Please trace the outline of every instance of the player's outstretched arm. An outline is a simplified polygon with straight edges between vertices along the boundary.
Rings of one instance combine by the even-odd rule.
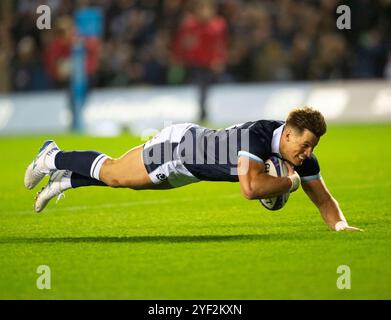
[[[332,230],[339,231],[362,231],[364,230],[355,227],[349,226],[337,201],[333,197],[328,190],[323,180],[324,179],[317,179],[302,183],[302,187],[303,189],[312,201],[319,209],[322,217],[326,223]]]

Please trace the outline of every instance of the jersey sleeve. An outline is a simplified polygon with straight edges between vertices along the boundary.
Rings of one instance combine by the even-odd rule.
[[[295,167],[295,169],[301,178],[302,181],[307,182],[312,180],[316,180],[321,178],[320,171],[320,167],[317,159],[315,155],[313,153],[310,158],[306,159],[301,166],[299,166]]]
[[[270,154],[270,140],[268,143],[267,138],[256,132],[250,129],[246,133],[242,135],[241,142],[241,147],[238,153],[238,157],[243,156],[261,163],[264,163],[268,158]]]

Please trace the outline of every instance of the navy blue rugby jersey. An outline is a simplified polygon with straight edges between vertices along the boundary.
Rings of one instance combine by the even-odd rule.
[[[228,181],[235,182],[239,181],[237,170],[238,156],[245,156],[249,158],[260,162],[264,162],[273,154],[279,155],[279,142],[284,123],[283,121],[259,120],[236,125],[223,129],[216,130],[197,126],[191,127],[185,134],[179,144],[179,151],[180,157],[186,168],[196,177],[201,180],[212,181]],[[315,155],[313,155],[304,161],[302,165],[294,168],[303,180],[307,181],[320,178],[320,168]]]

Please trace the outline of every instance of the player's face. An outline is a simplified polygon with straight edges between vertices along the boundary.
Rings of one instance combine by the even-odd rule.
[[[297,130],[287,128],[286,132],[283,133],[282,138],[283,140],[280,145],[280,150],[282,157],[290,162],[295,166],[300,166],[303,162],[305,160],[311,156],[314,149],[320,140],[310,131],[306,129],[300,134]]]

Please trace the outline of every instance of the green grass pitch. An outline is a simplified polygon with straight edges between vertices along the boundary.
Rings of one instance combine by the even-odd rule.
[[[237,183],[211,183],[203,182],[174,190],[156,191],[138,191],[93,187],[66,191],[66,197],[57,204],[53,200],[42,214],[35,214],[32,209],[35,193],[43,184],[32,191],[25,190],[23,184],[24,171],[45,138],[54,138],[62,149],[95,149],[117,157],[142,141],[126,134],[118,138],[96,138],[67,135],[56,136],[0,137],[1,156],[0,161],[0,299],[391,299],[391,188],[390,149],[391,125],[333,125],[315,150],[321,165],[321,171],[329,189],[339,202],[350,224],[365,229],[364,233],[338,233],[329,231],[315,208],[302,190],[292,195],[284,209],[276,212],[267,211],[256,201],[248,201],[242,197]],[[51,271],[51,290],[39,290],[36,285],[37,269],[41,265],[48,265]],[[351,269],[351,290],[337,289],[337,267],[345,264]]]

